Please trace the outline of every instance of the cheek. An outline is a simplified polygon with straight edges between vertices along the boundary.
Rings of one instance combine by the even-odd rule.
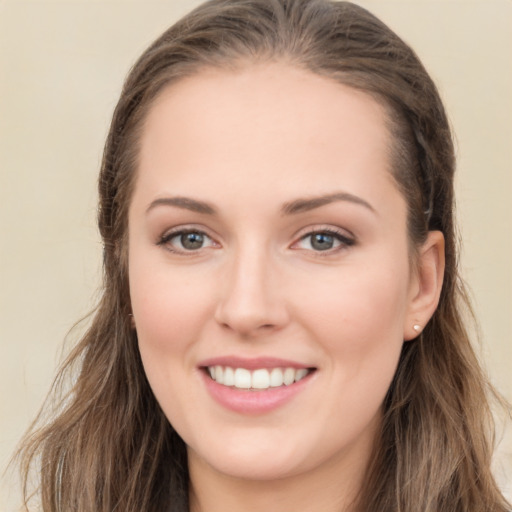
[[[302,318],[309,319],[311,329],[319,329],[325,334],[319,337],[332,342],[337,349],[358,351],[366,347],[381,345],[387,339],[403,339],[403,323],[408,306],[408,294],[407,277],[403,270],[395,273],[393,268],[386,269],[376,268],[364,268],[360,271],[350,268],[324,280],[313,280],[304,284],[302,289],[308,291],[301,294]],[[339,343],[345,339],[348,343]]]
[[[306,284],[307,294],[302,294],[302,314],[296,315],[304,318],[304,326],[317,341],[325,353],[340,397],[350,404],[350,410],[373,411],[380,406],[395,372],[403,343],[403,327],[408,305],[408,265],[406,261],[397,265],[366,267],[359,271],[352,268],[327,281],[316,280]]]
[[[326,370],[329,375],[331,400],[319,405],[320,415],[329,418],[324,434],[330,439],[342,443],[350,442],[375,422],[380,415],[381,407],[395,373],[403,343],[403,323],[406,301],[406,287],[390,275],[368,272],[363,275],[347,276],[334,292],[331,287],[330,300],[321,302],[309,299],[308,308],[311,322],[307,327],[324,350],[328,362]]]
[[[200,272],[193,272],[165,263],[165,256],[158,255],[153,258],[138,258],[135,250],[130,261],[130,270],[129,274],[131,303],[137,327],[137,332],[148,336],[142,336],[151,340],[163,342],[165,346],[175,346],[177,341],[200,324],[199,320],[209,308],[207,286],[208,282]]]
[[[199,339],[207,317],[211,316],[211,309],[204,281],[200,276],[192,276],[183,271],[171,271],[168,266],[155,262],[141,261],[133,254],[130,264],[130,289],[132,308],[135,320],[140,352],[147,376],[157,396],[161,388],[179,385],[179,376],[185,372],[194,369],[193,358],[194,342]]]
[[[146,264],[138,265],[137,259],[133,257],[130,272],[130,289],[133,313],[135,318],[139,349],[145,373],[153,393],[168,419],[180,433],[185,434],[191,431],[195,414],[188,405],[191,401],[195,403],[200,398],[194,395],[197,390],[191,385],[190,377],[195,375],[197,371],[194,364],[196,341],[201,338],[205,316],[209,310],[207,295],[195,280],[189,280],[184,272],[170,272],[168,268],[160,272],[157,265]],[[188,397],[185,402],[178,397]]]

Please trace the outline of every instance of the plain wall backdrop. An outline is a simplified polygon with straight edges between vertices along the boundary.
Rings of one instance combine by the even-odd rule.
[[[200,2],[193,0],[122,0],[0,1],[0,462],[0,472],[44,399],[61,358],[63,341],[72,325],[94,306],[101,274],[101,245],[95,224],[97,174],[109,121],[126,73],[143,49],[175,20]],[[358,2],[379,16],[413,46],[438,84],[455,131],[458,151],[458,213],[463,241],[462,271],[470,286],[481,328],[482,354],[492,379],[508,400],[512,400],[512,120],[512,0],[362,0]],[[512,471],[505,469],[512,459],[512,437],[509,431],[501,444],[496,470],[508,497],[512,498]],[[0,511],[16,510],[17,490],[13,480],[5,478],[0,497]]]

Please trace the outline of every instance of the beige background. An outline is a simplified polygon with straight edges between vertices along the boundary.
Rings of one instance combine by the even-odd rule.
[[[96,179],[104,137],[124,76],[136,57],[159,33],[198,2],[193,0],[139,1],[33,1],[15,0],[0,2],[0,466],[4,467],[9,455],[41,403],[52,380],[65,335],[74,322],[93,306],[99,280],[101,248],[95,225]],[[511,213],[512,193],[512,0],[379,0],[358,2],[380,16],[415,48],[439,85],[457,135],[459,160],[458,191],[459,214],[464,242],[463,271],[470,284],[481,325],[484,358],[497,387],[512,400],[512,217]],[[511,436],[501,444],[498,474],[511,498],[512,471],[506,479],[502,468],[512,459]],[[0,511],[14,510],[15,485],[6,478],[0,497]]]

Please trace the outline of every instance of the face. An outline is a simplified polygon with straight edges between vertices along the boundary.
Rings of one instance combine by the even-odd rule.
[[[264,480],[296,475],[366,460],[380,420],[381,405],[394,374],[405,335],[404,331],[416,285],[409,261],[405,203],[390,173],[390,140],[382,107],[366,94],[302,70],[276,63],[249,66],[237,71],[205,70],[166,89],[152,106],[143,129],[139,167],[129,214],[129,276],[131,299],[141,356],[151,387],[166,416],[188,446],[190,464],[224,474]]]

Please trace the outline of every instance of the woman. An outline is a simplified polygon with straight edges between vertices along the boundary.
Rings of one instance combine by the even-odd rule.
[[[144,53],[128,76],[112,122],[101,169],[99,226],[104,242],[105,290],[90,327],[63,370],[80,363],[75,383],[52,422],[26,440],[25,472],[40,454],[42,510],[111,511],[214,510],[433,511],[507,511],[490,471],[492,422],[487,397],[488,387],[469,342],[462,316],[468,305],[458,273],[453,220],[453,148],[448,123],[435,86],[410,48],[368,12],[349,3],[318,0],[211,0],[174,25]]]

